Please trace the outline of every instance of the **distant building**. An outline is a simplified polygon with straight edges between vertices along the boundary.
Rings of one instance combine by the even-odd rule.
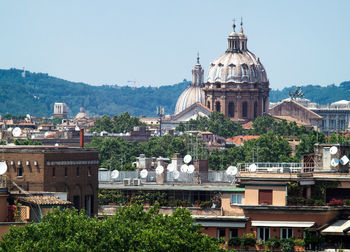
[[[56,118],[56,117],[67,118],[68,116],[68,106],[64,103],[55,103],[54,106],[54,112],[53,117]]]
[[[280,119],[285,119],[294,118],[297,123],[301,123],[306,126],[308,125],[313,127],[313,128],[321,131],[328,135],[334,133],[341,131],[345,131],[350,130],[350,101],[343,100],[332,103],[329,105],[323,105],[315,103],[310,102],[310,100],[298,98],[294,100],[287,99],[275,104],[270,104],[270,108],[269,112],[272,116],[276,117],[280,117]]]

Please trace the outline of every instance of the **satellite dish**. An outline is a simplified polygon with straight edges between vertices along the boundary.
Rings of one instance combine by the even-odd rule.
[[[256,172],[257,168],[256,164],[252,163],[254,164],[249,165],[249,171],[252,172]]]
[[[335,167],[339,165],[339,159],[335,158],[334,157],[331,161],[331,166]]]
[[[156,174],[159,175],[163,173],[164,171],[164,167],[160,165],[161,166],[156,167]]]
[[[185,163],[187,164],[191,162],[192,158],[190,155],[185,155],[184,160],[183,158],[184,162]]]
[[[1,175],[5,174],[7,170],[7,166],[6,162],[2,161],[1,163],[0,161],[0,175]]]
[[[349,159],[345,154],[339,161],[341,165],[346,165],[349,161]]]
[[[56,142],[54,146],[56,146],[56,147],[60,145],[57,143]]]
[[[180,175],[180,172],[176,170],[174,172],[174,179],[178,179]]]
[[[167,167],[167,169],[169,172],[173,172],[175,169],[175,165],[171,163],[171,165],[170,163]]]
[[[27,113],[26,118],[31,119],[31,117],[29,113],[28,115]]]
[[[146,178],[148,174],[148,171],[145,169],[143,169],[140,173],[141,178]]]
[[[10,127],[6,130],[9,132],[10,132],[14,129]]]
[[[80,128],[77,126],[75,126],[75,131],[80,131]]]
[[[183,164],[180,169],[182,171],[180,172],[186,173],[188,170],[188,165],[184,164]]]
[[[111,178],[114,179],[118,178],[119,176],[119,171],[117,170],[113,170],[111,173]]]
[[[12,132],[12,135],[15,137],[19,137],[20,136],[22,132],[20,128],[19,127],[15,127]]]
[[[187,173],[192,174],[193,173],[195,169],[194,164],[193,166],[192,164],[188,166],[188,168]]]
[[[238,171],[237,167],[233,166],[229,166],[226,171],[227,176],[228,175],[235,176],[236,175]]]
[[[338,151],[338,148],[335,146],[334,146],[330,148],[330,151],[331,155],[335,155]]]

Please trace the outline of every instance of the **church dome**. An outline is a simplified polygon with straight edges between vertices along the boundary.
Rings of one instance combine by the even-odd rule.
[[[235,31],[229,35],[228,40],[228,48],[225,53],[220,56],[211,63],[208,71],[207,80],[208,83],[240,83],[244,82],[253,83],[258,82],[260,83],[265,82],[269,82],[264,67],[260,61],[260,59],[247,49],[247,38],[243,32],[242,26],[239,34],[235,33]],[[234,27],[235,30],[235,24]]]
[[[205,94],[202,88],[203,88],[204,84],[203,79],[204,71],[201,66],[199,62],[199,56],[197,56],[197,63],[194,67],[192,71],[192,82],[190,86],[185,89],[178,99],[176,105],[174,114],[177,114],[189,107],[193,104],[198,102],[204,104],[205,102]]]

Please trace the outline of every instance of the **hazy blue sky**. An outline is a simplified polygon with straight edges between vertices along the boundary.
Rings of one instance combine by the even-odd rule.
[[[43,72],[72,81],[81,81],[96,85],[107,84],[133,85],[130,81],[136,81],[136,86],[173,84],[191,78],[191,72],[198,50],[206,75],[209,64],[226,50],[228,34],[232,31],[232,19],[243,16],[245,33],[248,37],[248,49],[257,55],[265,66],[272,88],[281,88],[292,85],[319,84],[338,84],[342,81],[350,80],[350,1],[345,0],[313,1],[283,1],[279,0],[271,1],[216,0],[212,1],[187,0],[179,1],[130,1],[102,0],[96,1],[60,0],[2,1],[0,11],[1,36],[0,41],[0,68],[22,67],[35,72]]]

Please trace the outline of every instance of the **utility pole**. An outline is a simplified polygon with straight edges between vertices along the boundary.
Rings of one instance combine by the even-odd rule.
[[[162,118],[164,115],[164,107],[158,106],[157,107],[157,116],[159,116],[160,127],[159,128],[160,133],[159,134],[161,138],[162,135]]]

